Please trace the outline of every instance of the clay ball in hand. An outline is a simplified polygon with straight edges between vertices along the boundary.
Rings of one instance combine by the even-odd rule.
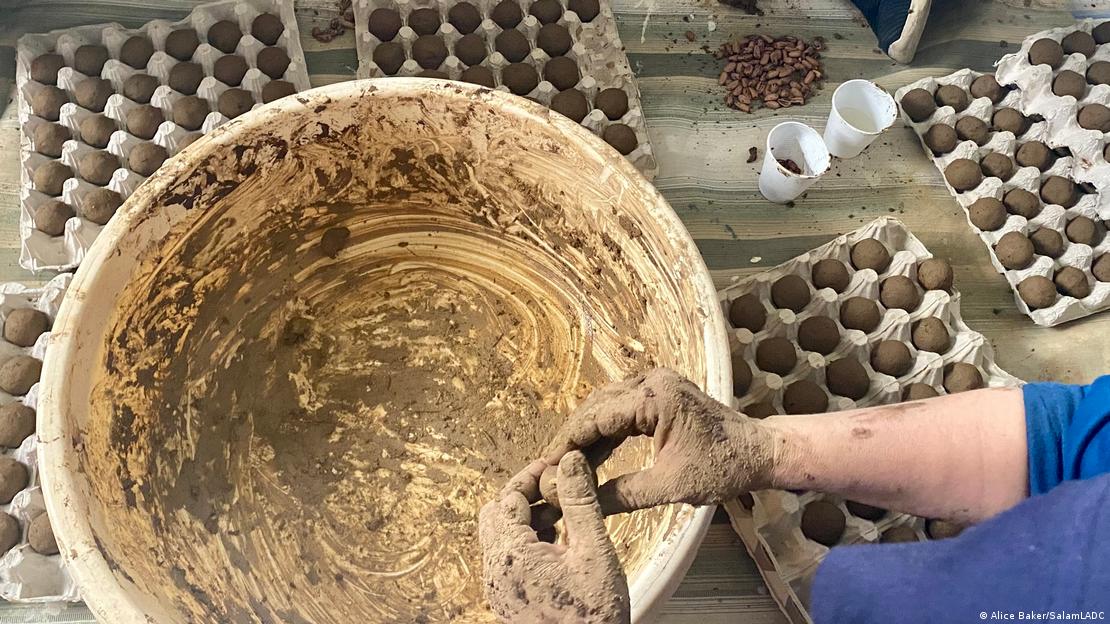
[[[950,394],[978,389],[984,387],[984,381],[981,373],[974,365],[962,362],[957,362],[948,365],[945,367],[943,384],[946,391]]]
[[[14,396],[24,396],[40,378],[42,362],[36,358],[26,355],[17,355],[7,359],[0,366],[0,389]]]
[[[28,529],[28,542],[32,550],[42,555],[54,555],[59,553],[59,549],[48,518],[47,513],[40,513],[31,520]]]
[[[12,344],[21,347],[32,347],[38,338],[49,329],[50,324],[49,317],[41,311],[31,308],[18,308],[11,311],[4,320],[3,329],[3,339]]]
[[[50,160],[37,167],[32,176],[32,183],[35,190],[50,196],[58,196],[62,194],[64,182],[74,176],[68,166],[57,160]]]
[[[834,394],[856,400],[863,398],[869,390],[870,382],[866,369],[855,358],[847,357],[836,360],[825,368],[826,384],[830,392]]]
[[[912,328],[912,342],[917,349],[940,354],[946,353],[951,345],[951,337],[945,325],[938,317],[927,317],[915,323]]]
[[[34,129],[32,135],[33,143],[35,151],[41,154],[55,158],[60,157],[64,143],[71,138],[69,129],[58,123],[49,122],[38,124]]]
[[[6,456],[0,456],[0,504],[8,504],[18,492],[26,488],[29,482],[29,472],[27,467],[13,458]]]
[[[826,355],[832,353],[840,342],[840,335],[839,328],[833,319],[822,316],[811,316],[800,323],[798,333],[798,342],[802,349]]]
[[[968,207],[969,217],[973,225],[983,231],[993,231],[998,229],[1005,223],[1007,216],[1006,209],[1001,200],[991,197],[984,197],[975,201]]]
[[[269,46],[275,45],[284,32],[285,28],[279,17],[269,13],[261,13],[252,21],[251,28],[251,35],[262,43]]]
[[[937,106],[934,100],[933,95],[926,90],[921,88],[916,88],[906,93],[901,100],[901,106],[908,116],[915,122],[922,122],[929,118],[936,110]]]
[[[0,446],[8,448],[18,448],[24,440],[35,432],[36,420],[36,413],[34,409],[18,402],[13,402],[0,406]]]
[[[872,349],[870,361],[872,367],[875,371],[895,377],[900,377],[908,373],[913,365],[913,357],[908,347],[900,341],[894,340],[882,340]]]
[[[1076,267],[1071,266],[1067,266],[1058,271],[1054,277],[1054,282],[1058,291],[1065,295],[1080,299],[1084,298],[1091,293],[1091,286],[1084,272]]]
[[[789,414],[813,414],[826,412],[828,405],[828,395],[815,383],[807,379],[802,379],[791,383],[785,390],[782,398],[784,413]]]
[[[935,290],[950,291],[953,285],[954,279],[953,269],[948,261],[940,258],[930,258],[923,261],[918,265],[917,274],[918,283],[927,290]]]
[[[1021,232],[1013,231],[1007,233],[1001,237],[995,247],[995,253],[1000,263],[1008,270],[1021,270],[1032,264],[1034,257],[1034,248],[1031,241]]]
[[[789,309],[796,313],[801,312],[810,302],[811,296],[808,284],[800,277],[796,275],[786,275],[775,281],[771,289],[771,295],[772,303],[778,308]]]
[[[926,521],[926,532],[929,538],[934,540],[951,538],[956,536],[963,532],[964,527],[955,523],[937,519],[930,519]]]
[[[60,54],[52,53],[48,53],[39,56],[32,60],[30,67],[30,73],[31,79],[44,85],[56,85],[58,71],[66,65],[64,59]]]
[[[971,190],[977,187],[981,182],[983,178],[979,164],[972,160],[964,158],[959,158],[950,162],[945,169],[944,176],[948,183],[958,192],[963,192]]]
[[[891,260],[891,256],[884,244],[875,239],[864,239],[853,245],[850,251],[850,259],[853,266],[858,270],[871,269],[880,274],[886,270]]]
[[[970,101],[967,93],[963,88],[953,85],[940,85],[933,96],[937,106],[950,106],[958,113],[966,109]]]
[[[1042,64],[1047,65],[1054,69],[1058,68],[1062,64],[1064,53],[1062,46],[1054,40],[1047,38],[1041,38],[1034,42],[1030,48],[1028,56],[1029,63],[1033,65],[1038,65]]]
[[[60,117],[60,110],[62,106],[69,102],[68,95],[65,91],[57,87],[51,86],[44,86],[34,91],[31,97],[31,104],[34,114],[39,117],[49,121],[58,121]]]
[[[1050,307],[1055,303],[1057,295],[1055,284],[1045,276],[1034,275],[1024,279],[1018,286],[1018,294],[1030,309],[1036,310]]]
[[[92,77],[81,81],[74,89],[74,97],[77,104],[86,109],[95,112],[103,111],[108,100],[114,92],[110,80]]]
[[[780,375],[786,375],[793,370],[797,362],[797,354],[793,343],[788,339],[781,337],[771,337],[760,342],[756,350],[756,365],[763,371]]]
[[[850,276],[847,268],[842,261],[830,258],[826,258],[815,263],[811,272],[811,277],[814,287],[818,289],[830,288],[839,293],[846,289],[850,281]]]
[[[69,205],[57,200],[50,200],[38,206],[35,210],[33,217],[34,226],[40,231],[51,236],[60,236],[64,233],[66,222],[76,214]]]
[[[1046,227],[1041,227],[1029,234],[1029,238],[1033,245],[1036,254],[1058,259],[1063,253],[1064,249],[1063,237],[1056,230]]]
[[[766,320],[766,310],[760,300],[754,294],[746,294],[733,300],[729,307],[729,320],[734,328],[744,328],[754,333],[762,329]]]
[[[840,310],[840,321],[845,328],[859,330],[865,333],[870,333],[877,327],[881,319],[881,315],[877,305],[872,301],[862,297],[851,297],[842,304]]]
[[[896,275],[884,279],[880,286],[880,300],[884,306],[890,309],[901,309],[911,313],[917,309],[921,301],[921,294],[916,284],[906,276]]]

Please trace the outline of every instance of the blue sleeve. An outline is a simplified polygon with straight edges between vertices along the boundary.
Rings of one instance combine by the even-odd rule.
[[[833,548],[817,570],[812,590],[811,611],[816,624],[851,622],[859,624],[895,622],[916,623],[993,621],[988,616],[993,611],[1101,611],[1110,616],[1110,498],[1110,475],[1087,480],[1066,482],[1045,495],[1033,497],[994,518],[966,530],[959,537],[927,543],[846,546]]]
[[[1029,483],[1031,495],[1045,493],[1064,481],[1089,478],[1110,471],[1110,376],[1102,376],[1088,386],[1075,386],[1052,383],[1030,383],[1023,387],[1029,462]]]

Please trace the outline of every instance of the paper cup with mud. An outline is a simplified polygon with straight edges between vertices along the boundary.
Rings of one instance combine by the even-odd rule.
[[[768,135],[764,159],[759,179],[759,190],[766,199],[778,203],[786,203],[801,195],[829,169],[830,155],[821,136],[813,129],[799,122],[784,122],[775,126]]]

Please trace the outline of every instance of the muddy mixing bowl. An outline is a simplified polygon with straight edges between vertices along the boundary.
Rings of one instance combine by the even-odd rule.
[[[170,161],[129,199],[84,260],[60,313],[46,361],[40,417],[41,461],[46,501],[68,564],[97,618],[114,624],[292,622],[493,622],[481,592],[475,520],[480,504],[541,449],[573,406],[597,385],[658,364],[676,368],[723,401],[731,388],[725,332],[710,277],[691,239],[665,201],[621,156],[583,128],[527,100],[456,83],[418,79],[344,82],[283,100],[232,121]],[[635,611],[642,620],[665,599],[686,570],[712,510],[673,506],[612,518],[610,527],[629,576]],[[605,467],[609,474],[630,471],[650,462],[650,444],[642,439],[623,447]]]

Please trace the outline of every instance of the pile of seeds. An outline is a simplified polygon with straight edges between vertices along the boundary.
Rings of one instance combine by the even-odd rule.
[[[723,44],[713,56],[727,63],[719,77],[719,84],[727,88],[726,103],[729,107],[750,113],[760,101],[764,107],[774,109],[804,104],[819,87],[824,77],[820,51],[824,49],[824,41],[816,37],[811,43],[797,36],[788,35],[777,38],[763,34],[746,36],[742,39]]]

